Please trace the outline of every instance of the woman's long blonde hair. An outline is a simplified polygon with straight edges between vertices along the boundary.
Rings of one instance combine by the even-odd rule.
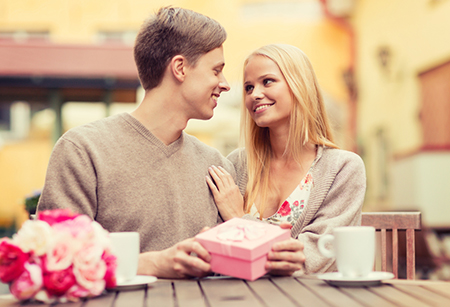
[[[299,163],[303,147],[307,143],[337,148],[334,143],[329,121],[325,109],[323,99],[314,70],[307,56],[299,49],[291,45],[277,44],[272,44],[261,47],[248,56],[244,64],[244,72],[248,63],[253,57],[262,56],[269,58],[277,64],[290,89],[293,101],[292,110],[290,116],[289,134],[285,154],[292,156]],[[270,183],[270,165],[272,154],[269,129],[265,127],[258,127],[253,120],[243,102],[241,116],[241,134],[246,150],[247,160],[248,182],[246,190],[244,210],[248,212],[258,195],[260,203],[260,214],[262,215],[270,192],[273,188]]]

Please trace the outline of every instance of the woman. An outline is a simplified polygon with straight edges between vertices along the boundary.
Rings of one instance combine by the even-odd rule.
[[[223,168],[211,167],[210,174],[214,182],[206,178],[224,221],[234,217],[258,219],[277,224],[288,223],[292,224],[291,235],[303,242],[305,258],[304,273],[315,273],[337,270],[333,260],[322,256],[317,249],[317,242],[320,236],[331,232],[334,227],[360,224],[362,207],[366,186],[365,169],[362,159],[354,153],[338,149],[334,143],[318,82],[311,64],[305,54],[295,46],[276,44],[264,46],[252,53],[244,63],[244,100],[241,123],[246,149],[233,151],[228,158],[234,163],[238,176],[237,187],[229,174]]]

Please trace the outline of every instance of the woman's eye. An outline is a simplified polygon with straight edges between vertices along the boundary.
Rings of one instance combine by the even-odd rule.
[[[251,85],[246,85],[245,88],[245,92],[248,93],[252,91],[254,87]]]
[[[275,81],[272,79],[264,79],[263,82],[264,85],[267,85]]]

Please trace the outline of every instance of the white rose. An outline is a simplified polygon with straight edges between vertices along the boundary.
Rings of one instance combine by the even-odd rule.
[[[91,223],[93,229],[94,235],[94,242],[99,245],[105,250],[110,250],[111,246],[111,241],[109,236],[109,232],[104,229],[98,222],[94,221]]]
[[[18,233],[13,236],[13,241],[26,253],[33,251],[36,256],[40,256],[46,253],[48,246],[53,234],[53,230],[51,226],[47,223],[43,221],[37,220],[28,220],[23,223],[21,228]]]

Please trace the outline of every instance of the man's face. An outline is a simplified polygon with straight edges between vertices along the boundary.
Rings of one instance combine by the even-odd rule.
[[[223,68],[225,64],[223,53],[223,48],[222,46],[205,54],[198,59],[195,66],[188,65],[186,68],[186,77],[183,83],[183,95],[188,104],[187,114],[189,119],[210,119],[213,115],[213,110],[217,105],[217,101],[222,91],[229,91],[230,88],[223,73]]]

